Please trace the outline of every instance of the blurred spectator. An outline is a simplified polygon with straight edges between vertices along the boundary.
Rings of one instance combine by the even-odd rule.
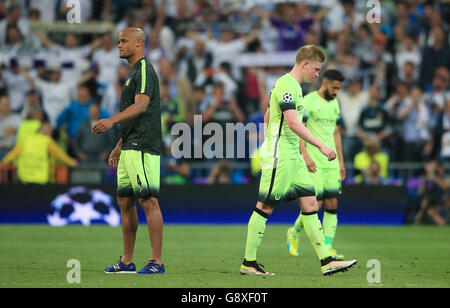
[[[161,112],[162,126],[162,133],[163,137],[166,133],[170,133],[172,126],[176,123],[185,121],[185,117],[184,104],[182,100],[178,97],[171,97],[170,94],[169,84],[166,80],[162,80],[160,83]]]
[[[200,110],[200,106],[205,103],[203,102],[210,99],[210,95],[205,93],[207,92],[206,91],[205,87],[194,87],[193,90],[193,105],[194,113],[196,114],[201,113]]]
[[[0,21],[0,47],[8,43],[8,28],[12,28],[17,29],[21,36],[27,36],[29,32],[27,19],[22,15],[22,11],[20,5],[13,5],[9,7],[9,8],[5,19]]]
[[[236,31],[230,28],[225,28],[221,31],[219,40],[215,39],[214,35],[210,32],[208,33],[208,37],[206,41],[206,47],[213,55],[213,68],[218,68],[222,62],[227,62],[233,64],[236,56],[241,53],[244,52],[248,45],[255,40],[256,40],[259,34],[259,29],[255,29],[250,33],[242,37],[236,37]],[[232,72],[234,77],[239,76],[239,74],[236,70],[238,69],[232,65]],[[197,40],[202,38],[200,36],[196,36]]]
[[[200,106],[200,110],[203,123],[207,123],[212,122],[218,124],[222,127],[222,131],[226,133],[226,127],[227,123],[245,122],[245,116],[234,99],[225,98],[224,85],[219,82],[214,84],[212,94],[205,99]],[[236,142],[235,134],[231,134],[223,133],[223,144],[222,149],[215,149],[215,151],[222,151],[223,155],[236,155],[230,152],[236,150],[235,142]],[[209,153],[205,153],[206,158],[213,154]],[[215,153],[213,149],[210,149]]]
[[[357,135],[362,142],[369,137],[373,136],[377,138],[383,144],[386,139],[391,134],[390,119],[388,112],[380,105],[380,89],[376,84],[372,84],[369,89],[369,104],[361,112],[358,123],[359,126],[357,131]]]
[[[269,94],[266,87],[265,76],[264,70],[260,68],[252,67],[248,67],[244,72],[244,77],[241,83],[241,89],[238,93],[242,94],[237,99],[245,102],[242,107],[245,114],[251,116],[251,114],[256,113],[258,117],[264,114],[269,102]]]
[[[101,106],[108,114],[113,115],[120,111],[120,100],[122,89],[128,77],[131,68],[127,65],[120,65],[117,71],[117,80],[113,84],[108,86],[103,97],[101,102]]]
[[[18,179],[23,183],[47,184],[49,182],[49,178],[51,165],[51,159],[55,159],[64,164],[73,167],[77,165],[77,162],[66,154],[56,143],[51,137],[52,129],[51,125],[47,121],[41,125],[38,133],[26,139],[20,143],[15,145],[13,149],[3,158],[2,163],[8,164],[17,159]]]
[[[429,111],[423,100],[422,90],[418,87],[416,87],[411,90],[411,94],[408,100],[404,100],[398,111],[397,119],[401,124],[402,150],[404,154],[403,158],[407,161],[424,161],[431,151],[430,134],[430,116]]]
[[[213,167],[208,177],[207,183],[210,184],[230,184],[231,182],[231,172],[228,160],[221,159]]]
[[[360,25],[355,33],[354,39],[358,42],[357,43],[352,51],[355,56],[359,59],[359,68],[364,71],[371,67],[372,65],[371,61],[374,54],[372,43],[373,38],[373,34],[371,29],[368,24],[364,23]]]
[[[449,89],[450,81],[450,72],[448,67],[438,67],[435,72],[432,81],[432,89],[431,89],[425,93],[425,100],[427,105],[433,112],[436,115],[440,113],[444,110],[445,104],[450,96],[450,87]]]
[[[299,3],[278,3],[272,12],[270,13],[256,7],[254,8],[254,12],[258,12],[263,19],[269,19],[271,24],[278,32],[278,46],[277,50],[282,51],[291,51],[296,50],[305,44],[305,39],[307,31],[311,28],[316,20],[320,20],[325,17],[328,12],[328,8],[324,8],[316,14],[314,15],[310,13],[308,8],[305,4]]]
[[[410,33],[409,33],[404,36],[401,46],[400,44],[398,50],[396,51],[396,55],[395,60],[397,65],[397,69],[399,73],[398,77],[403,80],[405,76],[403,71],[406,63],[412,63],[414,67],[419,67],[421,62],[421,55],[416,36]]]
[[[212,53],[206,50],[206,46],[204,41],[197,39],[194,44],[192,53],[189,54],[186,59],[181,62],[179,72],[180,75],[188,77],[192,84],[199,86],[204,86],[208,84],[212,84],[212,77],[214,73],[212,69],[213,59]]]
[[[10,102],[8,96],[0,96],[0,157],[3,157],[9,150],[13,148],[16,142],[16,137],[17,131],[22,120],[20,116],[11,112],[11,107]]]
[[[21,123],[18,129],[17,134],[17,138],[16,143],[20,143],[31,136],[37,133],[41,126],[44,120],[44,114],[41,108],[31,107],[28,112],[27,116]]]
[[[117,49],[115,48],[115,44],[113,40],[113,34],[109,32],[102,35],[101,40],[101,47],[94,52],[92,58],[92,62],[97,64],[99,68],[99,73],[98,80],[99,82],[108,86],[116,81],[117,75],[116,76],[117,69],[121,62],[126,64],[126,60],[121,60],[118,56]]]
[[[238,106],[234,99],[230,99],[225,97],[224,89],[224,85],[219,82],[214,84],[212,94],[210,100],[204,101],[200,107],[200,112],[202,112],[202,118],[205,123],[212,121],[221,124],[224,128],[226,123],[242,122],[245,120],[245,116]]]
[[[395,63],[394,58],[391,53],[388,49],[387,43],[387,38],[385,34],[379,32],[374,34],[372,42],[372,49],[371,56],[367,58],[368,62],[368,66],[361,73],[364,78],[366,86],[367,85],[374,81],[380,85],[381,97],[385,97],[387,94],[386,92],[391,92],[391,85],[389,81],[394,77],[391,75],[395,70]]]
[[[369,93],[367,90],[363,90],[361,80],[357,79],[353,79],[348,82],[347,89],[342,89],[338,94],[337,98],[340,104],[340,108],[345,128],[345,132],[342,137],[343,155],[345,160],[352,160],[355,154],[362,148],[362,144],[357,136],[359,118],[362,110],[368,105],[369,99]]]
[[[74,140],[74,150],[79,161],[82,162],[105,162],[114,146],[116,143],[114,139],[113,131],[109,130],[103,134],[93,134],[91,129],[96,122],[101,118],[100,116],[101,110],[98,104],[92,102],[88,107],[89,118],[81,123],[77,132],[76,137]],[[103,117],[105,117],[104,113]]]
[[[39,1],[31,1],[30,4],[30,9],[35,9],[39,11],[40,13],[40,21],[48,23],[54,22],[56,13],[56,8],[57,0],[41,0]]]
[[[226,62],[222,62],[215,72],[213,77],[213,81],[222,83],[224,86],[224,96],[228,99],[236,99],[238,88],[238,83],[234,79],[232,75],[231,67],[230,63]]]
[[[147,47],[146,56],[151,63],[157,64],[164,59],[167,59],[171,61],[174,59],[173,50],[170,49],[162,45],[160,36],[160,32],[156,29],[152,29],[148,35],[148,42]],[[155,69],[157,73],[159,70],[158,66],[157,65]]]
[[[59,63],[61,63],[62,80],[70,82],[79,78],[86,69],[89,68],[89,62],[87,59],[102,43],[102,39],[97,39],[85,46],[79,46],[78,38],[72,33],[67,33],[64,40],[64,46],[55,43],[42,33],[36,31],[36,36],[38,37],[42,44],[56,54],[56,58]]]
[[[20,72],[19,64],[17,58],[10,59],[9,69],[4,70],[2,75],[4,80],[11,105],[11,109],[15,112],[21,109],[25,98],[25,94],[32,88],[31,84]]]
[[[75,140],[77,136],[80,126],[84,121],[89,120],[89,106],[94,103],[90,89],[85,85],[83,84],[78,86],[77,99],[71,102],[59,115],[57,119],[57,128],[66,128],[68,135],[71,140]],[[102,108],[100,111],[100,118],[107,118],[110,116]]]
[[[4,77],[5,65],[2,63],[0,63],[0,96],[5,95],[7,90],[6,81]]]
[[[11,57],[19,55],[28,55],[32,54],[34,48],[31,41],[26,41],[19,28],[15,25],[8,25],[6,29],[6,41],[4,45],[7,54]]]
[[[402,145],[403,143],[404,128],[402,122],[398,120],[400,108],[405,106],[410,105],[410,86],[405,82],[401,80],[398,80],[395,85],[395,91],[387,100],[384,105],[390,116],[390,123],[392,131],[389,141],[390,141],[390,151],[391,159],[395,161],[403,161],[405,157]]]
[[[161,80],[165,80],[168,84],[169,88],[169,94],[171,98],[180,98],[184,105],[184,112],[188,123],[193,123],[193,117],[195,110],[193,106],[192,95],[192,85],[188,78],[178,75],[174,66],[173,62],[167,59],[163,59],[159,64],[160,71],[159,74]]]
[[[370,164],[368,168],[362,170],[362,180],[361,184],[370,185],[384,185],[388,184],[387,179],[381,177],[380,172],[380,164],[376,161],[375,160],[370,162]]]
[[[444,162],[450,162],[450,97],[448,97],[446,105],[445,110],[438,119],[435,128],[433,138],[430,140],[434,142],[433,147],[433,157],[438,157]]]
[[[183,158],[176,158],[172,156],[170,144],[165,144],[165,151],[161,158],[161,178],[162,182],[166,184],[170,184],[181,185],[189,183],[190,171],[190,166],[187,160]]]
[[[42,103],[39,94],[36,89],[30,89],[26,94],[25,101],[22,106],[22,109],[20,110],[20,114],[23,119],[27,118],[31,109],[32,110],[38,109],[43,111]],[[44,117],[46,120],[46,116],[44,112]]]
[[[36,89],[38,89],[42,96],[43,106],[45,112],[49,118],[50,124],[54,127],[56,126],[58,117],[64,108],[69,105],[72,96],[71,93],[76,86],[81,84],[88,80],[92,77],[92,73],[88,72],[81,76],[80,79],[63,82],[61,78],[61,69],[57,62],[52,65],[48,65],[47,69],[49,77],[48,81],[42,79],[38,77],[33,77],[25,70],[21,71],[24,77],[34,85]]]
[[[413,86],[417,84],[418,84],[418,74],[417,67],[414,63],[410,61],[406,61],[403,65],[402,69],[399,73],[399,78],[406,84],[411,88]]]
[[[396,14],[394,22],[395,26],[400,26],[407,31],[417,31],[420,27],[418,18],[416,15],[412,1],[401,0],[396,2]]]
[[[441,209],[448,206],[448,195],[449,189],[448,181],[445,176],[445,171],[442,164],[437,160],[432,160],[425,165],[425,173],[421,179],[421,183],[419,189],[419,194],[422,198],[419,209],[414,219],[414,224],[420,224],[425,213],[431,218],[433,222],[440,226],[444,226],[446,223],[445,219],[441,217],[439,213]]]
[[[337,69],[342,72],[348,79],[355,79],[360,77],[358,72],[359,60],[351,50],[351,40],[346,34],[341,34],[336,41],[336,52],[333,58],[333,61]]]
[[[332,43],[340,33],[348,33],[357,29],[362,22],[364,22],[364,15],[359,12],[355,10],[355,0],[343,0],[341,1],[337,1],[335,2],[326,16],[324,22],[324,27],[327,37],[330,38],[329,42]]]
[[[427,91],[430,87],[430,82],[433,78],[435,72],[438,67],[443,67],[450,68],[450,50],[447,36],[441,26],[434,26],[431,31],[433,38],[434,42],[432,46],[426,46],[423,51],[422,55],[422,59],[420,69],[420,83],[422,87]]]
[[[379,177],[386,179],[388,176],[388,172],[389,156],[381,151],[380,142],[376,137],[369,137],[364,140],[364,147],[363,151],[355,155],[354,160],[354,166],[357,172],[355,179],[355,183],[362,183],[367,178],[371,181],[378,180]],[[374,162],[377,164],[372,164]]]

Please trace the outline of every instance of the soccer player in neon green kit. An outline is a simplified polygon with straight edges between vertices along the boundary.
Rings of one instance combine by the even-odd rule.
[[[305,115],[302,122],[306,122],[307,129],[317,138],[322,142],[337,152],[338,156],[338,160],[331,161],[324,159],[322,154],[313,146],[309,143],[300,140],[300,150],[313,180],[318,202],[319,210],[324,203],[323,229],[326,246],[332,256],[336,259],[342,260],[345,256],[338,254],[332,246],[336,231],[337,225],[337,213],[338,197],[341,193],[341,183],[345,178],[345,170],[342,152],[341,136],[338,125],[341,120],[339,104],[336,98],[338,92],[341,88],[345,77],[337,70],[331,69],[324,72],[322,84],[320,89],[306,95],[304,99],[305,109]],[[287,247],[291,255],[295,256],[299,256],[299,232],[304,227],[302,221],[302,214],[301,212],[294,224],[287,232]]]
[[[304,108],[301,82],[311,82],[319,73],[322,64],[325,60],[325,55],[320,49],[313,45],[306,45],[299,49],[296,56],[296,62],[292,70],[278,79],[270,95],[269,107],[264,117],[267,124],[266,138],[261,148],[262,170],[257,203],[253,213],[249,219],[244,260],[240,268],[241,275],[275,275],[266,271],[256,260],[257,251],[265,231],[267,219],[277,204],[296,199],[303,213],[302,218],[304,228],[320,262],[322,274],[327,275],[346,270],[355,264],[357,260],[345,261],[339,261],[334,259],[326,248],[322,226],[317,216],[318,206],[313,182],[307,168],[306,164],[299,151],[299,139],[302,138],[317,148],[328,161],[337,158],[334,150],[324,144],[310,133],[302,123],[303,112]]]

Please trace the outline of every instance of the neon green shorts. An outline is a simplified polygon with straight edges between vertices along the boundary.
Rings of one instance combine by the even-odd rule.
[[[313,180],[314,185],[317,195],[317,200],[322,200],[332,198],[338,198],[341,194],[341,188],[340,169],[329,169],[317,168],[316,172],[310,173]]]
[[[159,198],[160,188],[160,156],[133,150],[122,150],[117,170],[117,195],[120,197],[127,197],[134,196],[137,198],[145,198],[154,197]]]
[[[295,156],[290,158],[278,159],[262,162],[262,172],[260,182],[258,197],[258,201],[270,205],[275,205],[302,197],[311,196],[316,196],[312,179],[307,169],[305,162],[301,156]]]

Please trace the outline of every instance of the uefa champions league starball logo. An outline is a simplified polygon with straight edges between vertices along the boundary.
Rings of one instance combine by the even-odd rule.
[[[120,215],[114,206],[112,197],[98,189],[89,189],[82,186],[70,188],[69,192],[59,195],[51,202],[51,212],[47,216],[48,223],[53,226],[64,226],[73,223],[80,223],[85,226],[88,226],[92,223],[101,222],[106,223],[112,226],[120,226]]]
[[[292,95],[289,93],[285,93],[283,96],[283,101],[287,103],[291,102],[292,100]]]

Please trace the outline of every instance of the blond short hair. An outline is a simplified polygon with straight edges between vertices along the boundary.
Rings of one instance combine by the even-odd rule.
[[[326,57],[324,53],[321,49],[314,45],[305,45],[298,50],[296,56],[296,64],[299,64],[304,61],[317,62],[322,63],[324,62]]]

